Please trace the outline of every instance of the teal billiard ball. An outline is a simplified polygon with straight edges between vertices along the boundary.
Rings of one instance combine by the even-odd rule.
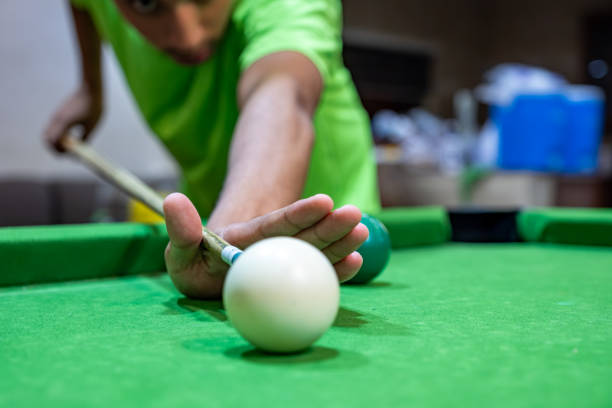
[[[370,215],[364,214],[360,222],[365,225],[369,231],[369,235],[367,239],[357,250],[363,257],[363,264],[359,272],[347,283],[358,283],[356,284],[366,283],[372,280],[382,272],[386,266],[390,257],[391,251],[391,244],[388,231],[382,222]]]

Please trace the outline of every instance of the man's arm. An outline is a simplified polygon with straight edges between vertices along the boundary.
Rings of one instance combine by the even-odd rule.
[[[101,73],[101,40],[90,14],[85,10],[70,5],[72,15],[80,52],[81,80],[78,88],[62,105],[53,116],[44,133],[45,138],[57,151],[64,151],[59,143],[60,139],[65,136],[71,127],[78,125],[82,125],[82,136],[85,140],[97,124],[102,114],[103,96]]]
[[[86,86],[92,94],[102,97],[101,62],[101,39],[91,16],[87,11],[71,5],[71,10],[80,51],[81,73],[82,78],[81,82],[82,86]]]
[[[301,197],[306,178],[315,136],[312,123],[312,117],[316,109],[323,85],[319,71],[309,59],[297,52],[280,52],[262,58],[245,71],[238,87],[238,100],[241,114],[235,130],[230,152],[228,174],[216,208],[208,223],[214,228],[248,220],[290,204]]]
[[[303,55],[293,52],[281,52],[264,57],[255,63],[244,73],[239,85],[238,96],[241,112],[232,141],[228,172],[222,193],[208,223],[208,227],[219,233],[229,242],[242,248],[264,238],[280,235],[300,238],[320,248],[334,266],[340,280],[350,279],[359,269],[363,258],[355,251],[368,236],[367,228],[359,222],[362,214],[355,206],[345,206],[333,211],[333,202],[328,196],[320,195],[297,201],[301,197],[308,170],[314,138],[312,120],[323,86],[321,77],[315,66]],[[165,199],[164,208],[170,241],[165,255],[169,273],[176,287],[187,296],[201,298],[219,297],[227,266],[206,264],[199,252],[201,228],[197,211],[185,196],[174,194]]]

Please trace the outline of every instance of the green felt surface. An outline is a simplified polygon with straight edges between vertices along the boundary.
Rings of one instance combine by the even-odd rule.
[[[403,208],[400,207],[396,208],[387,208],[375,216],[388,228],[393,248],[402,248],[414,246],[438,244],[448,241],[451,235],[450,224],[446,210],[441,207],[419,207]]]
[[[535,242],[545,242],[571,244],[612,246],[612,209],[542,208],[540,209],[526,209],[518,215],[517,223],[519,232],[524,240]]]
[[[0,289],[0,406],[15,407],[151,406],[156,407],[311,407],[315,406],[396,407],[494,406],[499,407],[603,407],[612,405],[612,252],[611,248],[533,244],[448,244],[394,251],[389,268],[373,285],[342,287],[341,310],[334,326],[311,351],[293,356],[273,356],[256,353],[229,325],[219,302],[189,301],[178,294],[165,275],[139,276]]]
[[[62,281],[76,279],[87,279],[111,276],[156,272],[164,269],[163,251],[169,240],[164,225],[151,225],[127,223],[114,223],[112,224],[93,224],[0,228],[0,286]]]

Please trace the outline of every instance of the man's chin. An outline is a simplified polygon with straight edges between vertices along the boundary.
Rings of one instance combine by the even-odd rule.
[[[185,54],[169,53],[170,56],[178,63],[182,65],[189,66],[198,65],[203,63],[209,60],[212,56],[212,51],[204,51],[197,54]]]

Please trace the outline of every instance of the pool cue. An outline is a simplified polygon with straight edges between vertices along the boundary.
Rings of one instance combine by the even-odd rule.
[[[75,138],[71,137],[67,137],[62,140],[62,147],[77,158],[88,167],[102,178],[136,200],[140,201],[160,216],[164,217],[163,206],[163,197],[131,173],[124,169],[107,161],[89,146]],[[215,256],[219,257],[226,263],[230,265],[242,254],[241,250],[231,245],[203,225],[202,230],[203,243],[204,248]]]

